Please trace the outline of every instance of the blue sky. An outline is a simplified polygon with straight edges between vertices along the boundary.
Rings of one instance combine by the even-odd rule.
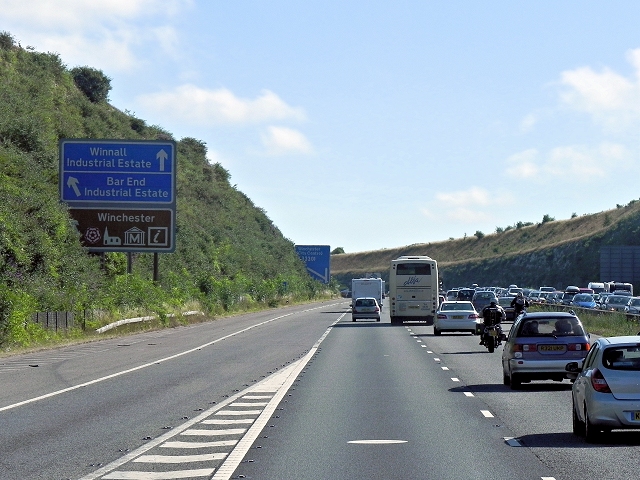
[[[545,214],[560,220],[610,209],[640,197],[640,2],[633,0],[528,1],[506,0],[463,1],[397,0],[390,2],[315,0],[296,1],[140,0],[0,0],[0,31],[8,31],[24,46],[58,54],[68,67],[87,65],[101,70],[112,79],[111,104],[181,138],[194,137],[207,143],[209,161],[219,162],[230,171],[232,183],[263,209],[284,234],[296,244],[319,244],[359,252],[489,233],[518,222],[540,222]]]

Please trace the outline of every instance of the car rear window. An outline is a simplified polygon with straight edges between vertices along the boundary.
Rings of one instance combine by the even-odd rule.
[[[472,304],[467,302],[463,302],[465,303],[445,303],[443,304],[441,309],[444,310],[472,310],[473,308]]]
[[[584,336],[585,334],[583,327],[576,318],[546,318],[528,319],[524,318],[518,332],[519,336]]]
[[[369,307],[375,306],[375,300],[373,299],[360,299],[356,300],[356,306],[360,306]]]
[[[621,347],[615,347],[607,348],[603,353],[603,367],[613,370],[617,370],[640,371],[640,346],[625,346]]]

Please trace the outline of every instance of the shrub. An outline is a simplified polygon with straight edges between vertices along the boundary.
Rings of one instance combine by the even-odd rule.
[[[102,71],[86,66],[81,67],[77,67],[71,70],[72,76],[76,85],[87,97],[92,103],[98,103],[107,100],[109,92],[111,89],[111,79],[105,75]]]

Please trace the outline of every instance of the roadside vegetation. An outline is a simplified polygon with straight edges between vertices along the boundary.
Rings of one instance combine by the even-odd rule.
[[[69,69],[55,53],[40,53],[29,47],[22,48],[9,32],[0,32],[0,350],[4,351],[84,338],[101,325],[130,316],[157,315],[157,326],[169,326],[191,321],[201,321],[203,317],[181,317],[180,313],[189,310],[202,311],[205,318],[330,297],[338,291],[336,285],[325,286],[312,280],[295,252],[293,243],[285,238],[263,210],[230,183],[231,173],[218,163],[208,163],[206,144],[194,138],[183,138],[177,141],[177,247],[175,253],[159,255],[159,282],[153,282],[153,254],[134,254],[132,274],[127,274],[127,256],[121,253],[89,254],[83,250],[65,205],[59,202],[58,181],[58,141],[64,138],[126,139],[137,140],[174,139],[171,133],[156,125],[150,125],[130,112],[118,110],[108,103],[111,80],[98,70],[86,66]],[[46,311],[71,311],[81,321],[76,329],[61,334],[46,330],[31,321],[33,313]]]

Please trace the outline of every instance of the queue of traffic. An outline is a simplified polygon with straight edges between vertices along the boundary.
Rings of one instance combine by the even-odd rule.
[[[640,335],[592,338],[586,331],[575,311],[571,309],[567,311],[546,311],[530,313],[525,310],[516,316],[507,334],[500,339],[504,341],[501,362],[504,384],[514,390],[531,381],[546,380],[561,382],[567,379],[572,383],[572,430],[574,434],[583,437],[589,442],[599,442],[614,429],[640,429]],[[571,295],[571,301],[556,303],[548,300],[559,292],[540,289],[521,289],[513,285],[507,289],[487,288],[453,289],[440,296],[441,301],[434,324],[434,335],[438,336],[447,331],[466,331],[477,334],[483,330],[483,309],[486,301],[492,308],[501,303],[511,306],[516,295],[526,296],[528,302],[576,306],[583,308],[598,308],[579,304],[584,296],[603,298],[604,310],[614,310],[618,296],[627,300],[620,311],[629,312],[629,308],[638,297],[632,297],[632,291],[586,292],[576,287],[569,287],[561,292],[563,301],[565,294]],[[488,331],[485,319],[484,332]]]

